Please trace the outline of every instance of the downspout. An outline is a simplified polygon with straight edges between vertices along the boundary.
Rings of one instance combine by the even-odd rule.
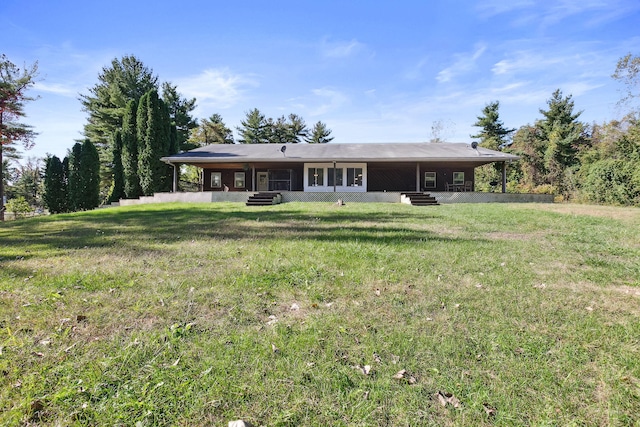
[[[333,161],[333,183],[334,181],[333,189],[334,194],[336,191],[336,175],[337,177],[336,168],[336,161]]]
[[[167,164],[171,165],[173,167],[172,192],[176,193],[177,191],[178,193],[178,172],[177,174],[178,169],[178,165],[171,162],[167,162]]]
[[[506,162],[502,162],[502,193],[506,193]]]

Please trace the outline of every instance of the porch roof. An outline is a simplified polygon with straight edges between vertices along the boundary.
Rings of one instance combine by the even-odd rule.
[[[160,159],[167,163],[178,163],[193,164],[270,162],[287,163],[362,162],[452,162],[478,165],[496,162],[519,160],[519,156],[479,147],[475,149],[469,144],[463,143],[338,143],[316,144],[298,143],[300,144],[214,144]]]

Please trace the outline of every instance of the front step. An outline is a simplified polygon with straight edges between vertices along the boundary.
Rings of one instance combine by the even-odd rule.
[[[428,193],[411,192],[409,193],[401,193],[401,201],[404,203],[410,204],[414,206],[435,206],[439,205],[437,199]]]
[[[250,196],[246,203],[246,206],[268,206],[277,204],[281,203],[282,199],[281,193],[274,193],[268,192],[270,193],[258,193]]]

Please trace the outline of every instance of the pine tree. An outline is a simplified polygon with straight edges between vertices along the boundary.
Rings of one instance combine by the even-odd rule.
[[[245,120],[241,121],[241,126],[237,128],[240,135],[238,142],[245,144],[269,143],[269,139],[266,131],[267,125],[267,121],[264,115],[256,108],[246,113],[246,117]]]
[[[482,111],[483,115],[477,117],[477,122],[472,126],[480,127],[481,131],[477,134],[470,137],[480,139],[480,146],[494,150],[500,150],[509,143],[509,136],[516,130],[515,128],[511,129],[505,128],[504,124],[499,118],[499,101],[495,101],[486,105]]]
[[[326,125],[319,120],[314,126],[312,130],[311,135],[305,138],[306,143],[328,143],[335,138],[330,137],[332,131],[326,127]]]
[[[81,146],[79,175],[81,192],[81,202],[80,206],[81,210],[88,210],[96,208],[100,205],[100,161],[98,152],[95,146],[89,139],[85,139]]]

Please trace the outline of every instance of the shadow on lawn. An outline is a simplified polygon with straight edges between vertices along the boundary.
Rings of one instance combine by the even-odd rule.
[[[0,230],[0,257],[7,259],[30,255],[31,246],[50,250],[50,256],[54,256],[64,250],[103,247],[122,247],[137,251],[158,250],[156,244],[187,240],[210,240],[275,239],[373,243],[378,244],[403,244],[428,241],[461,241],[459,238],[440,235],[431,231],[416,229],[416,221],[434,222],[443,219],[438,215],[416,212],[381,211],[377,212],[340,209],[317,211],[286,209],[283,205],[253,210],[232,207],[218,208],[214,205],[190,205],[169,204],[143,208],[109,209],[39,218],[5,224]]]

